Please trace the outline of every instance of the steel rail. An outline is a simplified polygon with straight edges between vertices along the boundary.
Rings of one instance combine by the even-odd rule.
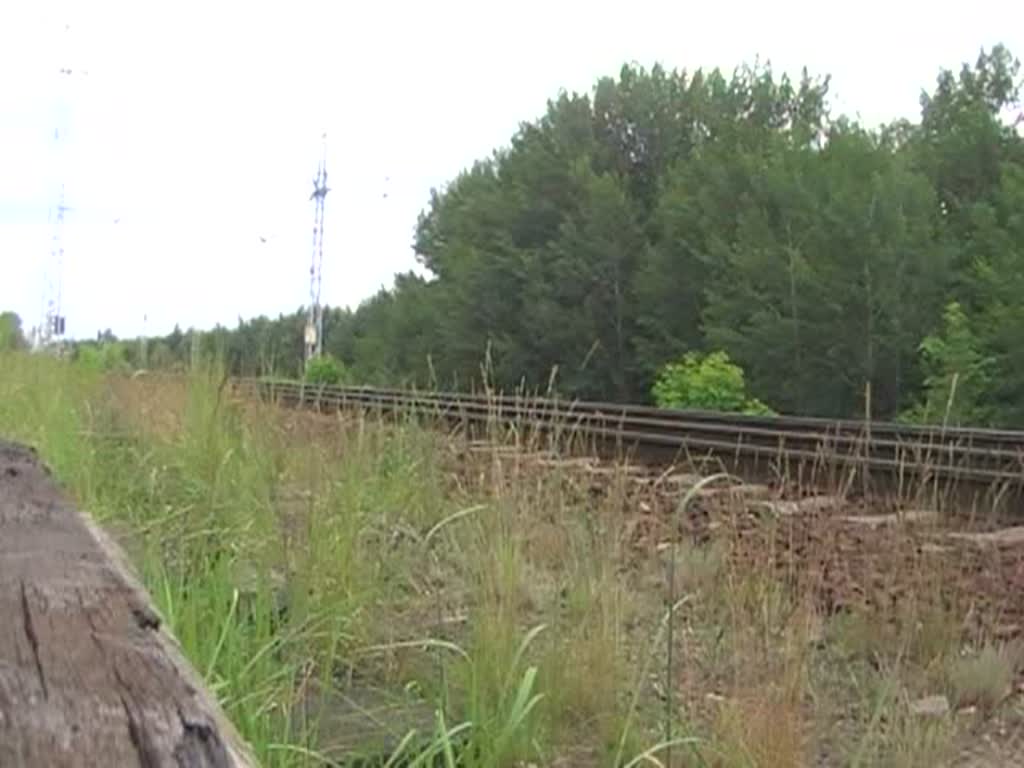
[[[1000,439],[976,445],[971,442],[975,431],[958,429],[945,432],[916,427],[904,430],[902,425],[882,425],[802,419],[765,419],[716,414],[714,418],[701,418],[707,414],[646,407],[522,397],[460,396],[358,387],[319,387],[301,383],[247,379],[235,381],[236,387],[297,405],[340,408],[353,407],[415,413],[478,423],[493,421],[513,422],[532,429],[555,429],[641,446],[658,446],[746,457],[776,456],[787,460],[810,461],[862,467],[867,470],[931,475],[991,483],[1024,484],[1024,433],[1000,431]]]
[[[380,405],[422,410],[441,414],[452,412],[469,414],[476,413],[498,417],[548,417],[554,419],[570,420],[575,424],[594,422],[643,428],[671,434],[681,430],[733,436],[740,432],[747,437],[775,445],[776,441],[803,442],[816,445],[825,441],[834,449],[844,446],[859,450],[866,445],[866,434],[855,436],[827,431],[809,431],[795,432],[774,430],[761,427],[743,427],[738,430],[736,426],[719,423],[633,417],[585,411],[569,406],[559,410],[548,408],[537,409],[531,403],[525,402],[498,408],[474,401],[426,399],[413,395],[397,396],[388,394],[378,395],[361,392],[340,394],[334,391],[312,392],[305,388],[306,393],[322,403]],[[1024,452],[1020,451],[967,445],[947,440],[941,446],[934,444],[925,447],[933,452],[939,450],[949,454],[958,454],[1024,464]],[[922,443],[877,437],[869,442],[873,451],[882,448],[897,452],[920,451]],[[290,386],[278,390],[280,394],[295,396],[303,389]]]
[[[892,422],[798,416],[770,416],[726,413],[711,411],[667,409],[653,406],[523,395],[510,395],[420,391],[360,386],[345,387],[314,387],[325,392],[367,393],[375,397],[388,395],[404,397],[411,396],[427,400],[448,402],[452,401],[485,403],[492,407],[527,402],[538,407],[545,406],[560,410],[570,407],[578,411],[598,412],[628,416],[652,416],[671,420],[676,419],[690,423],[697,421],[733,425],[761,426],[780,431],[797,431],[806,430],[818,432],[824,429],[840,433],[863,433],[869,424],[872,434],[896,436],[905,439],[913,437],[968,440],[975,444],[990,443],[1005,443],[1019,446],[1024,452],[1024,431],[987,428],[905,424]],[[275,381],[276,386],[304,386],[307,390],[312,386],[290,381]],[[246,379],[250,381],[268,382],[272,380]]]

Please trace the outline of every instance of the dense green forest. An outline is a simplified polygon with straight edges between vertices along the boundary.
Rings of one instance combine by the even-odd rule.
[[[751,397],[778,412],[837,416],[862,415],[869,382],[874,416],[934,419],[951,409],[957,421],[1024,426],[1024,166],[1019,63],[1000,46],[959,69],[940,72],[932,91],[922,95],[920,118],[869,130],[848,117],[830,114],[828,79],[805,74],[797,83],[764,67],[693,73],[625,66],[616,78],[601,79],[590,94],[560,93],[539,119],[522,124],[510,143],[433,193],[416,226],[415,250],[430,278],[406,274],[353,311],[330,309],[326,316],[326,350],[343,363],[354,382],[467,387],[480,381],[483,364],[500,388],[554,386],[568,396],[647,401],[660,368],[690,353],[723,352],[743,370]],[[250,320],[203,335],[202,345],[223,350],[237,373],[299,373],[304,311],[291,315]],[[177,331],[147,345],[150,365],[174,365],[190,355],[189,336]]]

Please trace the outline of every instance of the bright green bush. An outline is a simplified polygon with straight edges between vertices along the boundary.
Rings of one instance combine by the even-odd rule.
[[[920,423],[945,423],[953,426],[970,425],[988,425],[992,420],[992,411],[989,405],[993,399],[993,358],[984,355],[979,340],[973,331],[970,320],[959,303],[953,300],[945,307],[941,332],[926,337],[919,346],[922,368],[925,374],[923,397],[909,409],[900,415],[902,420]]]
[[[83,344],[76,347],[74,357],[76,364],[88,370],[96,373],[105,372],[125,372],[131,368],[127,360],[127,352],[124,342],[116,342],[94,343]]]
[[[743,370],[730,360],[725,352],[718,351],[703,355],[693,352],[687,353],[680,362],[666,364],[660,371],[652,390],[655,401],[659,407],[669,408],[709,410],[750,414],[773,414],[772,410],[762,402],[748,395]]]
[[[335,358],[329,355],[323,355],[309,360],[306,366],[305,378],[307,382],[320,385],[337,385],[343,383],[347,378],[343,364]]]

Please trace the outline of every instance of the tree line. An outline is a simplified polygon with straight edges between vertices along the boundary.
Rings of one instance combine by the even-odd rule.
[[[325,350],[343,363],[350,380],[375,384],[470,388],[487,376],[494,387],[548,389],[583,398],[646,401],[666,366],[710,355],[742,370],[750,400],[782,413],[840,416],[862,415],[869,401],[873,416],[1024,426],[1024,138],[1021,133],[1019,62],[999,45],[958,70],[943,70],[921,101],[920,117],[869,128],[830,110],[828,77],[779,77],[767,66],[691,72],[625,65],[616,78],[602,78],[589,94],[560,93],[539,119],[523,123],[510,142],[433,193],[416,226],[414,248],[429,277],[405,274],[354,310],[329,309],[325,318]],[[224,351],[235,373],[300,373],[304,309],[293,314],[249,320],[202,335],[204,345]],[[149,343],[150,364],[181,365],[191,349],[183,332]]]

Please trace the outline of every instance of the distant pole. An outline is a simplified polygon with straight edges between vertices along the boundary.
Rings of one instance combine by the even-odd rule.
[[[146,324],[147,325],[148,316],[144,313],[142,333],[139,340],[140,369],[148,369],[148,340]]]
[[[57,352],[61,353],[60,342],[66,331],[66,319],[62,309],[63,289],[63,271],[65,251],[63,242],[65,215],[69,209],[65,203],[65,185],[61,182],[58,202],[53,210],[51,241],[49,261],[44,271],[43,288],[43,312],[36,341],[39,347],[45,348],[57,341]],[[65,61],[59,68],[59,93],[57,103],[57,121],[53,134],[53,147],[55,155],[59,156],[61,147],[67,133],[67,112],[70,102],[66,97],[65,87],[76,73]],[[68,33],[70,26],[65,24],[63,32]],[[87,73],[77,72],[81,76]]]
[[[313,182],[314,188],[310,198],[315,204],[312,257],[310,272],[310,303],[305,330],[305,363],[308,364],[310,360],[321,355],[323,351],[323,312],[321,304],[323,253],[324,207],[326,195],[330,191],[327,185],[326,152],[326,133],[323,138],[323,155]]]
[[[45,288],[47,296],[45,303],[45,315],[42,325],[42,346],[48,346],[55,340],[59,341],[65,332],[65,318],[61,311],[64,251],[63,240],[64,216],[66,211],[64,189],[62,184],[59,200],[55,209],[50,256],[50,267]]]

